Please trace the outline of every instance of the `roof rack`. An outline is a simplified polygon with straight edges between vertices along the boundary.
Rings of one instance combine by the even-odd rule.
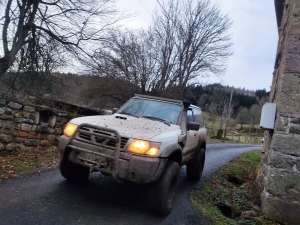
[[[139,94],[134,94],[134,97],[139,97],[143,98],[154,99],[158,100],[165,101],[173,102],[183,104],[183,100],[181,100],[171,99],[158,97],[145,95]]]

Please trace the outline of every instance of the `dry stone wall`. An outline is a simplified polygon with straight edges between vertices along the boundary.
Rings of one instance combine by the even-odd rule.
[[[1,94],[0,97],[0,154],[14,154],[24,147],[36,147],[40,148],[52,145],[57,145],[59,136],[62,135],[65,124],[74,116],[74,112],[68,112],[49,108],[45,106],[38,106],[30,104],[22,103],[13,97]],[[92,110],[83,108],[77,108],[75,109],[90,115],[94,113],[94,115],[99,114],[98,110],[94,112]],[[70,109],[70,104],[66,104],[67,105]],[[64,103],[60,103],[61,106]]]
[[[277,112],[274,132],[265,132],[264,152],[259,175],[259,185],[261,193],[262,207],[262,212],[265,216],[275,220],[283,224],[299,224],[300,218],[300,0],[285,0],[282,8],[283,12],[279,29],[279,38],[275,68],[273,75],[272,87],[270,95],[270,102],[277,103]]]

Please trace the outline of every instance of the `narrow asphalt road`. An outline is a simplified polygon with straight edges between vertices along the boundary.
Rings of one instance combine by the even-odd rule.
[[[199,214],[190,201],[189,196],[192,189],[200,189],[204,181],[208,179],[214,172],[234,158],[245,152],[261,149],[261,146],[255,145],[225,144],[207,144],[206,162],[202,179],[196,183],[192,183],[186,180],[185,171],[185,166],[181,170],[179,185],[176,196],[173,203],[173,211],[167,217],[160,217],[148,212],[143,200],[145,193],[145,189],[135,185],[124,185],[116,184],[109,178],[96,173],[85,184],[70,184],[63,179],[57,169],[40,173],[24,175],[23,177],[4,180],[0,180],[0,225],[7,225],[21,224],[40,225],[81,224],[87,225],[89,224],[114,225],[140,225],[154,224],[179,225],[199,225],[204,224]]]

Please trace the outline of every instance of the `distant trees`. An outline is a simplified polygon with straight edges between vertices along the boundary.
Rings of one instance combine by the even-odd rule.
[[[263,96],[257,103],[252,105],[249,109],[246,107],[242,107],[242,106],[238,109],[236,119],[238,124],[239,123],[241,125],[240,129],[243,130],[243,125],[246,124],[248,124],[252,127],[250,128],[254,128],[254,126],[259,124],[260,120],[261,113],[262,107],[266,100]]]
[[[255,94],[259,99],[266,98],[269,94],[269,92],[266,92],[266,89],[261,89],[263,90],[257,90],[256,89]]]

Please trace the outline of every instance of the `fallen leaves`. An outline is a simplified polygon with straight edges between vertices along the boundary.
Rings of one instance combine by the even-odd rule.
[[[45,169],[52,168],[57,168],[59,161],[59,154],[57,148],[54,146],[50,146],[49,148],[43,149],[25,148],[21,149],[19,153],[14,155],[4,155],[0,156],[0,178],[5,179],[16,176],[23,173],[34,172],[39,172]]]

